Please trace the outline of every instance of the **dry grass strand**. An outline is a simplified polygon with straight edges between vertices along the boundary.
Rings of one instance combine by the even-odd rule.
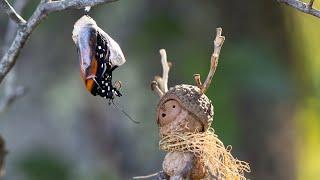
[[[192,152],[204,162],[211,176],[215,177],[216,179],[235,180],[245,180],[244,172],[250,172],[250,167],[248,163],[237,159],[232,156],[231,151],[231,146],[225,147],[223,143],[220,141],[212,128],[210,128],[205,132],[183,133],[175,133],[167,135],[163,135],[159,143],[160,148],[165,151],[172,152],[176,151],[181,152]]]

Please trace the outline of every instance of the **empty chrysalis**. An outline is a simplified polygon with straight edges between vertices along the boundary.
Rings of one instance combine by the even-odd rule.
[[[84,15],[75,23],[72,35],[72,38],[77,48],[79,57],[80,69],[81,78],[82,78],[85,84],[86,89],[94,96],[98,95],[104,98],[111,100],[116,96],[121,96],[120,89],[122,84],[117,80],[114,84],[112,81],[112,72],[118,67],[124,64],[126,60],[120,47],[117,42],[112,39],[108,34],[98,27],[96,23],[92,18],[87,15]]]
[[[123,113],[131,120],[136,123],[139,123],[133,120],[123,109],[118,107],[113,101],[116,96],[120,97],[122,94],[120,93],[121,83],[122,82],[118,81],[112,82],[112,72],[118,67],[122,65],[126,62],[125,58],[121,49],[117,42],[111,38],[108,34],[101,29],[91,17],[87,15],[90,9],[91,8],[86,8],[85,11],[86,15],[82,16],[74,25],[74,28],[72,34],[72,38],[77,48],[79,58],[80,70],[80,74],[85,84],[86,89],[93,95],[97,97],[97,95],[109,100],[109,104],[113,103],[112,104]]]

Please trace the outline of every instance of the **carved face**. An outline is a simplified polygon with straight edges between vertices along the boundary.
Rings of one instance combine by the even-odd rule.
[[[165,134],[175,132],[193,132],[197,130],[202,132],[203,128],[203,127],[200,121],[184,108],[182,107],[178,101],[172,99],[165,102],[159,106],[158,113],[158,121],[160,128],[160,132],[161,134]]]
[[[175,120],[180,113],[182,109],[179,103],[175,100],[168,100],[159,107],[158,117],[158,121],[160,126],[163,126]]]

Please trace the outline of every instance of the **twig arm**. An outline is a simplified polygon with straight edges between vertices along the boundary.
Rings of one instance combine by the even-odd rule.
[[[161,62],[163,71],[162,76],[163,77],[157,76],[154,77],[154,81],[151,82],[151,89],[157,93],[159,97],[162,97],[164,93],[166,93],[168,90],[168,80],[170,68],[172,65],[171,63],[167,61],[167,55],[165,49],[160,49],[159,52],[161,56]]]
[[[0,0],[0,8],[7,13],[10,18],[15,22],[18,24],[25,24],[26,22],[27,21],[23,19],[15,10],[8,2],[7,0]]]

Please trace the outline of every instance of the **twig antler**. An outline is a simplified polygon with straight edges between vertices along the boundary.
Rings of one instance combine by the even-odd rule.
[[[165,93],[168,91],[168,76],[170,69],[171,65],[172,65],[171,63],[167,61],[167,55],[165,49],[160,49],[159,54],[160,52],[161,57],[161,60],[163,71],[162,77],[158,76],[155,76],[154,81],[152,81],[151,86],[152,90],[156,92],[160,97]]]
[[[209,87],[211,83],[212,78],[216,70],[221,49],[224,42],[225,38],[224,36],[221,36],[222,32],[222,28],[217,28],[216,31],[216,36],[214,42],[214,51],[212,54],[211,59],[211,63],[210,70],[206,79],[202,86],[202,83],[200,78],[200,74],[194,74],[194,78],[196,85],[200,88],[201,94],[205,93]]]
[[[0,0],[0,9],[7,13],[11,19],[19,25],[16,35],[11,45],[7,51],[3,56],[0,62],[0,84],[4,78],[13,67],[19,54],[21,50],[25,44],[28,38],[40,22],[51,13],[69,9],[82,9],[88,6],[93,6],[116,1],[117,0],[67,0],[69,1],[63,0],[58,0],[54,1],[48,0],[41,0],[39,4],[30,18],[26,21],[14,10],[7,0]]]

